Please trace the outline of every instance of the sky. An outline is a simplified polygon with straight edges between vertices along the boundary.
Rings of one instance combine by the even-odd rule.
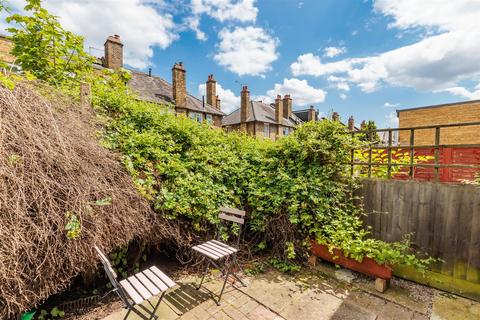
[[[176,61],[183,61],[187,71],[187,90],[198,97],[203,95],[208,74],[214,74],[224,113],[229,113],[239,107],[239,98],[242,85],[248,85],[252,98],[270,103],[277,94],[291,94],[295,111],[313,105],[325,117],[336,111],[344,122],[352,115],[357,124],[364,120],[374,120],[378,127],[397,127],[396,109],[480,99],[480,0],[302,0],[186,0],[182,1],[156,0],[43,0],[45,7],[58,17],[65,28],[85,37],[85,49],[98,56],[103,55],[103,44],[108,35],[119,34],[124,44],[124,61],[127,68],[147,71],[151,67],[153,74],[171,81],[171,68]],[[23,0],[10,0],[13,9],[21,9],[24,5]]]

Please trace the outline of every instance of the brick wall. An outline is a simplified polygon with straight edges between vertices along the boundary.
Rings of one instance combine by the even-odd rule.
[[[10,54],[10,53],[12,49],[13,45],[11,41],[4,37],[0,36],[0,61],[8,63],[10,63],[14,62],[15,58],[14,56]]]
[[[399,112],[399,127],[412,127],[445,124],[476,122],[480,121],[480,101],[471,101],[473,102],[452,105],[448,105],[437,107],[403,111]],[[463,127],[441,128],[441,139],[440,144],[480,144],[480,126]],[[422,130],[415,130],[415,145],[421,145],[434,144],[435,140],[435,129],[424,129]],[[399,141],[401,145],[408,145],[410,142],[410,131],[400,131],[399,136]]]

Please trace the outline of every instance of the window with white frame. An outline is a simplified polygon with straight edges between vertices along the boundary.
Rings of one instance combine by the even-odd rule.
[[[283,127],[283,136],[288,136],[290,133],[290,128],[286,127]]]
[[[264,136],[266,137],[270,137],[270,127],[268,123],[264,123]]]

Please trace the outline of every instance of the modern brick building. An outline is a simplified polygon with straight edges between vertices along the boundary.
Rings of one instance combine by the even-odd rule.
[[[216,126],[220,127],[222,118],[225,114],[220,109],[220,101],[216,95],[216,82],[211,74],[208,76],[207,85],[207,101],[200,100],[186,91],[186,70],[182,62],[177,62],[172,68],[172,82],[170,83],[164,79],[152,75],[150,71],[147,73],[131,70],[132,78],[128,84],[139,96],[143,100],[160,104],[170,104],[174,106],[177,115],[184,115],[200,122],[209,122]],[[115,69],[123,67],[123,45],[118,34],[107,38],[105,45],[105,54],[101,61],[101,67]]]
[[[260,101],[254,101],[250,100],[250,93],[247,86],[243,86],[241,93],[241,99],[240,108],[223,118],[222,125],[228,132],[234,130],[243,131],[253,136],[267,138],[275,140],[283,136],[288,136],[294,129],[298,125],[304,122],[292,112],[292,100],[290,95],[285,95],[283,99],[278,94],[274,104],[266,104]]]
[[[397,115],[399,119],[399,128],[461,123],[480,122],[480,100],[469,101],[405,109],[397,110]],[[468,126],[464,127],[441,128],[441,139],[440,144],[480,144],[480,126]],[[432,145],[435,141],[435,129],[424,129],[422,130],[415,130],[414,145]],[[400,145],[410,145],[410,132],[405,130],[399,132],[399,141]]]

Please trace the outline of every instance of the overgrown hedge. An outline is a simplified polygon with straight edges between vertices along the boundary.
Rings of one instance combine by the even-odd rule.
[[[268,249],[285,262],[304,257],[310,239],[314,238],[321,243],[340,248],[348,255],[360,261],[366,255],[382,263],[402,263],[423,267],[429,260],[419,260],[410,251],[408,242],[389,244],[369,238],[361,222],[361,208],[354,206],[351,195],[356,183],[347,174],[350,149],[357,143],[342,124],[332,121],[310,122],[301,126],[292,134],[276,142],[258,139],[239,133],[226,133],[222,130],[199,124],[184,117],[176,117],[167,106],[162,106],[140,101],[123,85],[128,79],[128,73],[117,73],[102,76],[100,80],[94,81],[93,89],[95,109],[102,118],[104,125],[104,142],[107,147],[122,153],[124,163],[142,194],[150,200],[156,212],[170,219],[175,219],[187,235],[178,245],[179,249],[188,248],[192,241],[212,233],[217,222],[218,207],[224,205],[245,208],[248,213],[248,230],[246,238],[250,249]]]

